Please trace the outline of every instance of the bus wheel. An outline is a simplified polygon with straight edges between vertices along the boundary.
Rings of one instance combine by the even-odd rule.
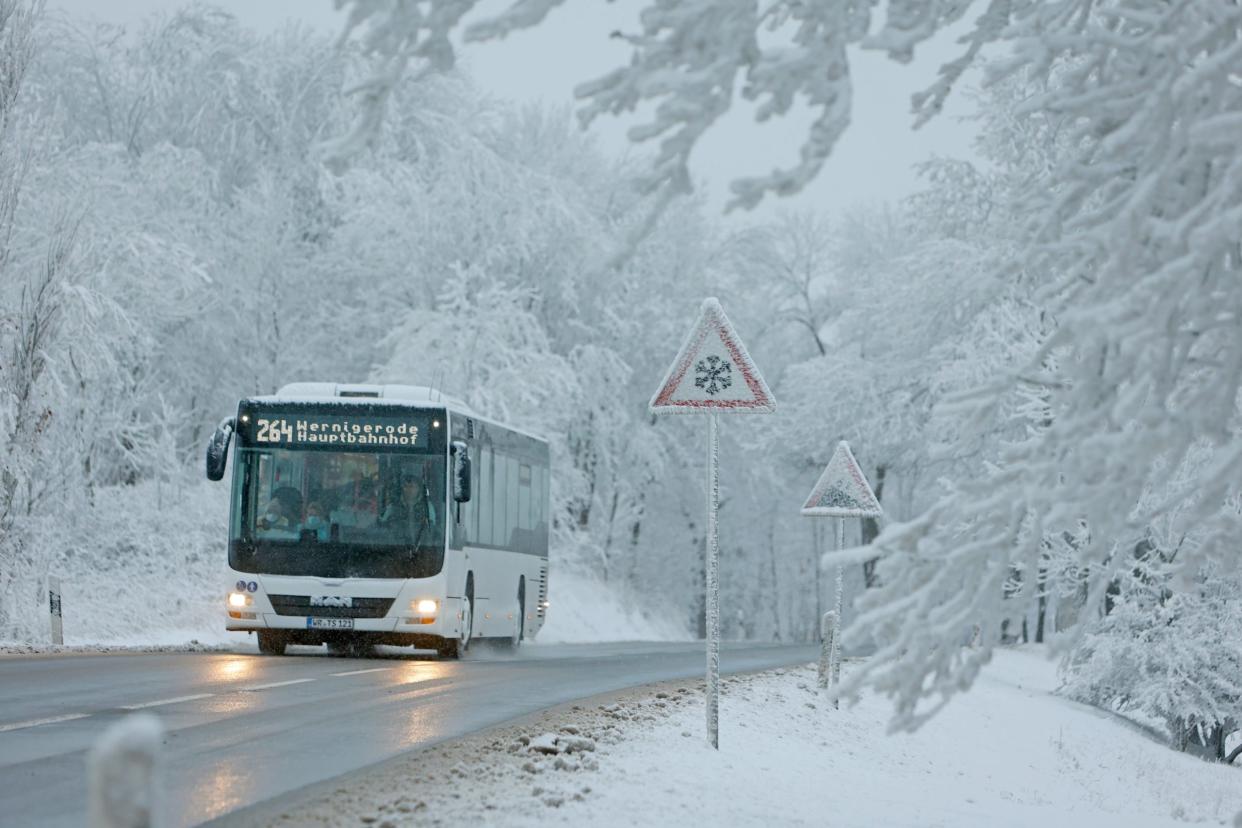
[[[460,658],[468,650],[472,635],[473,618],[472,613],[472,582],[468,582],[467,594],[461,599],[461,623],[459,637],[452,639],[444,639],[443,643],[437,649],[438,654],[445,658]]]
[[[525,586],[524,576],[519,582],[517,598],[518,603],[517,608],[517,617],[512,634],[511,640],[504,642],[505,649],[512,651],[518,650],[524,636],[525,602],[524,598]]]
[[[260,653],[267,655],[284,655],[287,644],[287,640],[283,634],[277,631],[269,630],[259,630],[257,634],[258,640],[258,646]]]

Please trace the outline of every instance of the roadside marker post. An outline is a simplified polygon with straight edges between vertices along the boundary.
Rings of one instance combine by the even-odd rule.
[[[63,645],[62,591],[59,577],[48,575],[47,580],[47,588],[50,619],[51,641],[52,645]]]
[[[832,611],[825,612],[820,620],[821,650],[817,673],[817,680],[819,689],[827,689],[829,685],[829,680],[832,663],[832,656],[835,644],[836,620],[836,613]]]
[[[715,749],[719,746],[718,731],[720,623],[719,614],[719,548],[718,525],[719,491],[718,455],[719,451],[718,413],[772,413],[775,409],[775,400],[717,299],[709,298],[702,303],[699,315],[648,407],[653,415],[676,414],[708,414],[707,497],[707,536],[705,545],[707,654],[706,677],[706,712],[708,741]]]
[[[801,510],[801,515],[809,517],[836,517],[835,550],[844,549],[845,518],[882,518],[884,511],[845,441],[840,441]],[[833,640],[828,644],[831,678],[834,687],[840,680],[840,642],[843,625],[843,568],[838,564],[836,572],[834,610],[826,615],[833,615]]]

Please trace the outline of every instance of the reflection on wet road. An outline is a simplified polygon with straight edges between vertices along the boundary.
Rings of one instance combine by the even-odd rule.
[[[478,730],[555,704],[624,687],[699,674],[703,663],[702,644],[622,644],[527,647],[516,657],[475,656],[459,663],[399,650],[386,650],[373,659],[339,659],[307,647],[282,658],[241,653],[163,654],[0,658],[0,794],[6,825],[83,825],[85,813],[85,754],[102,730],[134,709],[159,715],[167,732],[163,759],[164,811],[169,825],[194,825],[281,794],[383,760],[401,752]],[[807,647],[737,646],[724,651],[722,669],[742,671],[810,660],[815,654]]]

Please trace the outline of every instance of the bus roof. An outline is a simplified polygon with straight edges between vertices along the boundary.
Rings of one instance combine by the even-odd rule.
[[[300,382],[283,385],[274,395],[250,398],[265,402],[326,402],[334,400],[344,403],[364,403],[377,402],[402,405],[408,407],[435,408],[454,407],[474,416],[465,403],[436,389],[424,386],[395,385],[347,384],[324,382]]]
[[[326,382],[299,382],[283,385],[273,395],[253,396],[245,399],[260,403],[298,403],[381,404],[417,408],[448,408],[460,414],[499,426],[546,443],[547,438],[520,428],[496,422],[480,415],[464,402],[431,387],[389,384],[346,384]]]

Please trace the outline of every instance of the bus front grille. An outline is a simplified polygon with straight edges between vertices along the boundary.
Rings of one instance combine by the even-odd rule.
[[[305,616],[347,618],[381,618],[385,616],[394,602],[392,598],[352,598],[352,606],[348,607],[311,606],[310,596],[286,595],[268,595],[274,610],[278,615],[289,616]]]

